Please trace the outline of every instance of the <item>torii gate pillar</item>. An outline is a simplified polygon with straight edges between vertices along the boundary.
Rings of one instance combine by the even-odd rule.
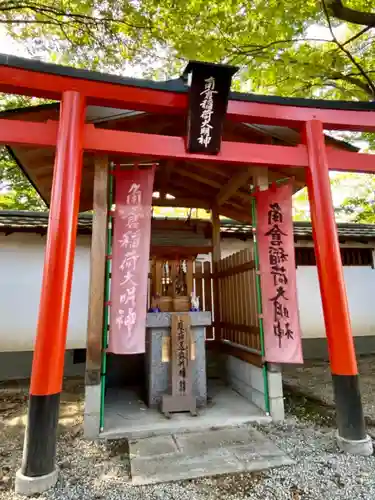
[[[309,196],[316,260],[319,278],[329,355],[337,417],[338,433],[337,437],[339,446],[342,450],[353,454],[366,455],[372,455],[373,451],[372,441],[366,433],[359,383],[358,371],[349,313],[337,229],[334,214],[327,158],[322,123],[316,119],[306,123],[305,130],[305,140],[307,147],[310,167],[307,171],[307,183]]]
[[[25,435],[23,459],[21,468],[16,475],[15,492],[29,496],[40,493],[53,486],[57,480],[57,472],[55,464],[56,444],[60,396],[62,387],[66,341],[71,293],[80,193],[83,152],[83,136],[85,117],[85,98],[75,91],[65,91],[62,98],[56,150],[43,276],[36,339],[32,367],[28,415],[28,419]]]

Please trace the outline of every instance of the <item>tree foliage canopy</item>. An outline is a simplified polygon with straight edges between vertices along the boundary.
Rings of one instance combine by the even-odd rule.
[[[26,43],[32,54],[44,54],[61,63],[103,70],[123,71],[129,62],[138,65],[145,74],[152,72],[165,77],[176,75],[188,59],[201,59],[214,62],[225,62],[239,65],[241,69],[237,83],[239,87],[255,92],[302,96],[310,95],[331,98],[360,99],[374,99],[375,91],[373,61],[375,57],[373,19],[375,12],[372,0],[319,0],[254,0],[248,3],[241,0],[137,0],[62,0],[58,2],[54,0],[2,0],[0,4],[0,22],[5,23],[12,35]],[[356,24],[359,14],[370,22],[364,26]]]
[[[24,210],[43,211],[47,209],[46,205],[30,182],[23,173],[14,159],[6,148],[0,148],[0,209],[6,210]],[[4,110],[9,109],[13,109],[38,104],[39,100],[21,96],[4,96],[0,101],[0,109]]]
[[[193,59],[234,64],[240,68],[234,83],[237,89],[257,93],[334,99],[371,100],[375,99],[375,6],[372,0],[254,0],[250,2],[241,0],[81,0],[0,0],[0,22],[11,36],[27,47],[31,55],[59,63],[96,70],[131,74],[131,71],[156,78],[168,78],[178,76],[188,59]],[[4,186],[11,186],[15,194],[25,188],[12,177],[15,171],[9,167],[11,160],[4,152],[0,176],[0,206],[10,202],[9,193],[4,194]],[[26,199],[20,195],[16,205]]]
[[[353,174],[348,173],[340,175],[338,182],[347,186],[351,185],[352,187],[344,198],[339,207],[336,208],[337,215],[353,222],[364,223],[375,223],[375,176],[363,174]]]

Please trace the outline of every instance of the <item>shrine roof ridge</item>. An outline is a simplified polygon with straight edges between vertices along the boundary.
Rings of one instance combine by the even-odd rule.
[[[65,77],[74,78],[98,82],[165,91],[180,93],[187,93],[189,88],[186,83],[184,77],[163,81],[158,81],[127,77],[111,74],[76,68],[44,62],[34,59],[30,59],[4,54],[0,54],[0,66],[15,68]],[[294,97],[290,97],[272,96],[248,93],[230,92],[230,99],[238,101],[243,101],[267,104],[276,104],[288,106],[361,111],[375,111],[375,101],[339,101],[316,99],[309,99]]]
[[[0,210],[0,233],[9,234],[15,232],[27,232],[45,234],[48,227],[48,212]],[[348,223],[337,223],[339,239],[366,240],[375,240],[375,224],[370,224]],[[252,229],[250,224],[243,223],[228,219],[225,219],[221,221],[221,233],[225,236],[237,236],[240,238],[252,238]],[[294,237],[299,238],[312,239],[312,230],[311,223],[307,221],[294,221]],[[92,213],[84,213],[79,215],[78,226],[78,233],[83,234],[90,235],[92,228]],[[191,224],[209,223],[209,220],[197,219],[192,219]],[[177,217],[166,219],[173,221],[186,221],[186,219]],[[165,217],[154,217],[154,220],[165,220]]]

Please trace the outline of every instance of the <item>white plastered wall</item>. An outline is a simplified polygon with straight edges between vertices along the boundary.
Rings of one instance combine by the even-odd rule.
[[[45,244],[45,237],[29,233],[13,233],[7,236],[0,233],[0,274],[1,278],[0,297],[0,352],[8,351],[32,351],[34,342],[40,294]],[[375,270],[369,267],[353,267],[344,267],[344,271],[354,336],[375,336],[375,309],[373,302],[375,295]],[[90,236],[78,236],[75,261],[71,307],[68,330],[67,349],[85,348],[88,304],[89,278]],[[297,284],[300,314],[303,338],[324,338],[325,336],[317,271],[314,266],[302,266],[297,268]],[[251,245],[251,241],[243,241],[232,238],[222,238],[222,254],[224,258]]]
[[[32,351],[35,337],[41,287],[45,244],[46,238],[36,234],[26,233],[13,233],[7,236],[0,233],[0,274],[1,278],[0,297],[0,352],[8,351]],[[67,343],[67,349],[85,348],[88,306],[89,276],[90,236],[78,236],[76,250],[72,292],[71,308],[70,312]],[[53,328],[51,324],[51,335]]]

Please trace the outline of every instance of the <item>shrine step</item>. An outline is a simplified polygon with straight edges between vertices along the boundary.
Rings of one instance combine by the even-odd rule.
[[[138,485],[176,481],[223,474],[258,471],[279,466],[290,465],[294,462],[259,431],[249,426],[240,426],[202,432],[193,432],[152,437],[129,441],[129,448],[132,483]]]
[[[205,432],[213,428],[225,428],[256,424],[268,424],[272,419],[252,403],[218,380],[208,380],[208,393],[210,397],[210,404],[205,408],[199,408],[198,417],[194,417],[187,413],[174,413],[169,420],[157,409],[148,408],[139,398],[137,393],[131,390],[119,389],[108,389],[105,405],[104,430],[100,435],[100,439],[111,439],[126,438],[130,440],[164,435],[181,434],[188,432]]]

